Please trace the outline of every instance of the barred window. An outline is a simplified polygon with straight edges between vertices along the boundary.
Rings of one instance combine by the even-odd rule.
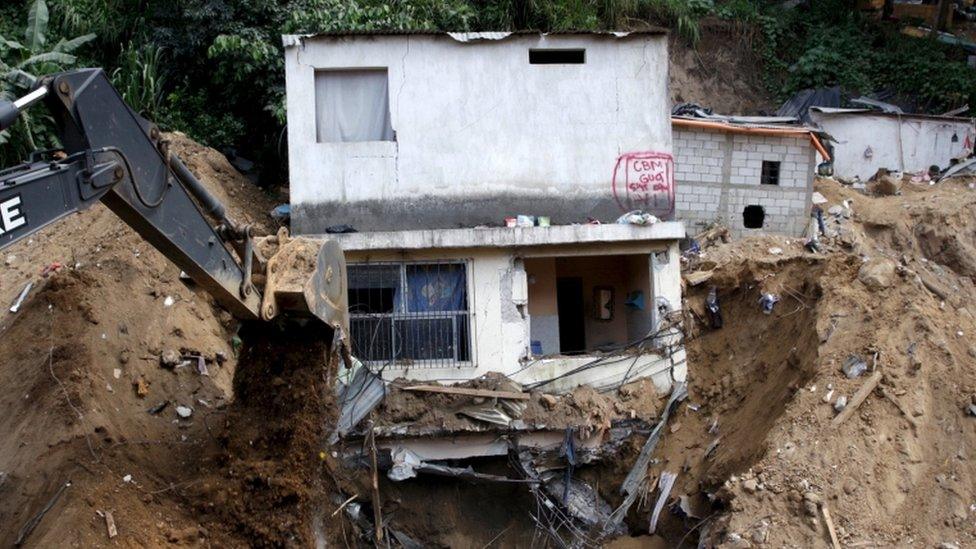
[[[466,265],[462,262],[386,263],[354,264],[348,265],[350,324],[353,354],[363,361],[396,367],[438,367],[455,366],[471,361],[470,330]]]

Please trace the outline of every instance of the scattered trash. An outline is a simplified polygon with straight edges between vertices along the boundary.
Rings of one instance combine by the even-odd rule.
[[[722,437],[716,437],[706,448],[703,457],[706,458],[710,456],[715,450],[719,445]]]
[[[133,380],[132,384],[136,394],[140,398],[144,398],[148,396],[149,390],[148,383],[141,375]]]
[[[49,277],[52,274],[56,274],[62,270],[64,266],[61,262],[52,262],[43,268],[41,272],[41,276],[45,278]]]
[[[43,518],[54,506],[67,488],[71,487],[72,483],[69,481],[61,485],[52,497],[40,511],[34,515],[23,525],[18,533],[18,537],[14,542],[14,546],[19,547],[23,545],[27,538],[37,526]]]
[[[126,474],[122,479],[123,482],[128,483],[132,482],[133,477],[132,476],[131,474]]]
[[[695,271],[683,275],[684,278],[688,285],[693,287],[701,284],[711,279],[714,275],[714,271]]]
[[[712,329],[718,329],[722,327],[723,323],[722,317],[717,296],[717,289],[714,285],[710,289],[705,301],[706,307]]]
[[[829,389],[822,399],[823,403],[829,403],[831,400],[834,392],[833,389]]]
[[[604,525],[603,530],[605,534],[615,531],[619,528],[631,507],[641,492],[640,488],[646,477],[652,454],[662,435],[663,430],[673,412],[679,403],[688,397],[687,383],[679,382],[674,382],[669,399],[662,412],[661,418],[652,430],[633,465],[620,488],[620,493],[624,495],[624,500],[613,512]]]
[[[104,516],[107,532],[109,539],[115,538],[118,534],[112,511],[105,511]]]
[[[827,203],[829,201],[819,192],[816,191],[812,193],[811,200],[814,205],[818,205]]]
[[[17,298],[9,309],[11,313],[15,313],[19,310],[27,296],[33,286],[33,282],[28,282],[25,286],[20,293]]]
[[[114,368],[116,369],[113,369],[113,376],[116,380],[121,378],[122,370],[118,368]]]
[[[688,518],[695,519],[701,518],[700,514],[696,513],[692,505],[691,498],[688,494],[683,494],[678,497],[678,507],[683,515]]]
[[[339,391],[340,412],[335,431],[330,438],[330,443],[333,444],[338,441],[340,437],[351,431],[365,417],[380,404],[386,395],[386,386],[381,377],[371,371],[355,358],[350,357],[350,362],[354,363],[347,368],[354,370],[350,375],[352,379],[348,384],[340,382]],[[342,359],[344,365],[346,360]]]
[[[177,406],[176,411],[177,415],[182,419],[186,419],[192,416],[193,411],[191,407],[185,406]]]
[[[783,249],[779,247],[772,247],[768,249],[768,252],[773,255],[780,255],[783,253]]]
[[[160,365],[167,369],[175,369],[182,361],[181,355],[176,350],[169,349],[162,352],[160,356]]]
[[[867,362],[856,355],[849,355],[845,360],[841,369],[848,379],[854,379],[862,375],[867,369]]]
[[[972,416],[976,417],[976,404],[970,404],[966,407],[967,413],[971,416]]]
[[[775,304],[780,301],[780,297],[775,294],[769,293],[765,293],[760,297],[759,302],[762,308],[763,314],[771,314],[773,310]]]
[[[186,362],[195,363],[198,374],[205,376],[209,376],[209,373],[205,358],[200,354],[184,354],[179,357],[183,361],[180,365],[186,364]]]
[[[643,226],[646,225],[651,225],[656,223],[660,220],[653,215],[640,210],[634,210],[619,217],[616,221],[617,224],[627,224]]]
[[[158,404],[147,410],[148,413],[152,415],[156,415],[163,411],[169,405],[169,401],[163,401]]]
[[[847,404],[847,397],[844,395],[840,395],[835,402],[833,406],[836,412],[841,412],[846,408]]]
[[[270,213],[270,216],[277,221],[284,222],[290,219],[290,204],[280,204],[273,208]]]
[[[171,296],[166,296],[163,303],[165,308],[166,307],[171,307],[175,302],[174,298]]]
[[[658,484],[660,491],[651,516],[649,524],[649,534],[654,534],[660,513],[666,503],[677,477],[677,473],[673,473],[666,471],[662,471],[659,483]]]
[[[836,428],[849,418],[878,385],[882,378],[882,373],[880,369],[876,369],[871,376],[863,384],[853,396],[845,408],[832,420],[832,426]]]

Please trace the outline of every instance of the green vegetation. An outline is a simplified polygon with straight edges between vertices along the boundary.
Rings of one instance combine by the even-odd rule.
[[[45,0],[34,0],[29,6],[21,42],[20,36],[4,31],[0,36],[0,97],[10,100],[24,94],[32,87],[37,76],[66,69],[75,65],[77,58],[73,52],[96,37],[91,33],[69,39],[61,38],[54,42],[57,35],[49,34],[49,13]],[[50,130],[50,121],[43,115],[37,116],[33,113],[23,113],[14,127],[0,133],[0,161],[10,163],[14,158],[21,159],[34,149],[48,147],[54,144],[54,138]]]
[[[653,25],[667,26],[689,44],[700,40],[703,19],[724,21],[743,40],[749,40],[762,61],[764,82],[773,96],[780,100],[805,87],[839,85],[852,95],[885,89],[915,100],[921,109],[938,112],[967,103],[976,106],[976,72],[965,67],[963,52],[930,39],[904,37],[894,23],[882,23],[856,12],[848,0],[815,0],[788,11],[770,0],[51,0],[20,0],[0,5],[0,93],[9,98],[23,93],[32,76],[77,66],[103,66],[132,108],[168,129],[179,129],[210,146],[231,147],[258,161],[268,182],[280,182],[282,136],[285,121],[282,34],[385,29],[448,30],[495,30],[518,29],[559,30],[635,29]],[[33,148],[52,144],[43,114],[33,114],[0,137],[0,160],[7,165]]]

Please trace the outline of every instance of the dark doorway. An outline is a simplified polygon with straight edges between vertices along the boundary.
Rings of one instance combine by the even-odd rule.
[[[560,353],[580,352],[585,350],[585,340],[583,290],[583,282],[581,277],[558,277],[557,282],[557,308],[560,343]]]
[[[763,227],[765,215],[764,208],[758,205],[749,205],[744,208],[743,213],[743,224],[746,229],[758,229]]]

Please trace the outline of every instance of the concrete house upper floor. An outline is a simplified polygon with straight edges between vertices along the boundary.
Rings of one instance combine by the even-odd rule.
[[[361,231],[451,228],[499,223],[507,216],[521,213],[548,216],[554,225],[586,221],[587,217],[614,219],[623,210],[642,209],[667,219],[674,210],[673,168],[668,93],[667,37],[662,30],[637,33],[393,33],[284,36],[292,222],[295,233],[321,233],[330,225],[347,224]]]

